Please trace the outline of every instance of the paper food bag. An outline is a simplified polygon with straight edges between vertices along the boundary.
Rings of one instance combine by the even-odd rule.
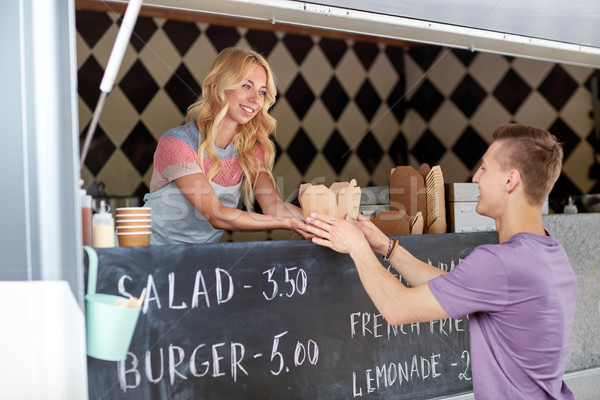
[[[415,170],[412,166],[399,166],[391,170],[390,179],[390,210],[405,210],[409,216],[415,217],[419,211],[425,216],[426,214],[426,203],[427,199],[426,195],[425,176],[429,170],[428,164],[422,164],[420,171]]]
[[[371,222],[387,236],[393,236],[410,234],[410,228],[411,218],[407,215],[405,210],[391,210],[387,211],[381,211],[377,214],[371,214]]]
[[[393,236],[413,234],[423,234],[423,218],[421,212],[418,212],[416,216],[412,217],[408,215],[405,210],[390,210],[388,211],[381,211],[376,214],[372,214],[370,218],[372,223],[379,228],[382,232],[388,236]]]
[[[328,188],[322,185],[302,184],[299,189],[299,194],[298,199],[305,218],[309,216],[312,212],[317,212],[338,218],[343,218],[348,214],[353,218],[357,218],[360,206],[361,189],[357,185],[356,180],[354,178],[349,182],[337,182],[333,184]]]

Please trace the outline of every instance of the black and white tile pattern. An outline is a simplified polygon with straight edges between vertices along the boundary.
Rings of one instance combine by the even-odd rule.
[[[363,41],[334,39],[326,37],[144,17],[140,17],[113,90],[108,97],[83,172],[86,185],[95,180],[104,182],[109,195],[142,195],[147,192],[152,171],[152,157],[156,142],[163,132],[183,122],[186,107],[198,98],[201,83],[217,53],[230,45],[251,46],[265,55],[277,76],[278,100],[271,113],[279,121],[276,133],[278,151],[275,174],[283,196],[292,198],[302,182],[325,183],[356,178],[360,186],[387,185],[390,169],[397,165],[440,164],[447,181],[463,182],[470,179],[491,138],[491,131],[501,123],[514,121],[536,125],[550,130],[565,143],[565,168],[553,195],[600,192],[600,183],[588,176],[593,160],[594,135],[590,84],[592,76],[600,76],[600,70],[431,46],[398,47]],[[99,93],[98,87],[118,30],[121,15],[110,12],[76,10],[80,130],[85,136]]]

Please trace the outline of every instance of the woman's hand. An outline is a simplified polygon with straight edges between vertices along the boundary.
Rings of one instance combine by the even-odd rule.
[[[310,239],[315,237],[315,235],[309,231],[309,227],[307,223],[300,217],[292,217],[291,220],[292,227],[290,228],[293,230],[297,233],[301,235],[304,239]]]
[[[314,234],[313,242],[322,246],[328,247],[338,252],[349,254],[358,249],[369,245],[360,227],[347,215],[345,219],[338,219],[319,213],[313,213],[307,218],[308,228],[309,232]]]

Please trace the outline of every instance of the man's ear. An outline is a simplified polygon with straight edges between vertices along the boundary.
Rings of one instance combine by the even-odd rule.
[[[516,189],[521,182],[521,176],[519,171],[515,169],[509,171],[509,173],[506,181],[506,185],[505,186],[508,193],[510,193]]]

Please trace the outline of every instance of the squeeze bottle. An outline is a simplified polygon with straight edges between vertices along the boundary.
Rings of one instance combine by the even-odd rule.
[[[84,246],[92,246],[92,197],[87,194],[86,190],[82,187],[80,190],[81,207],[82,227],[82,242]],[[83,184],[83,179],[80,182],[81,187]]]
[[[563,209],[563,213],[566,214],[577,214],[578,212],[578,210],[574,202],[572,197],[569,197],[568,200],[568,204],[565,205]]]
[[[98,213],[94,214],[93,219],[93,247],[98,248],[115,247],[114,223],[113,218],[108,205],[106,205],[105,201],[101,200]]]

